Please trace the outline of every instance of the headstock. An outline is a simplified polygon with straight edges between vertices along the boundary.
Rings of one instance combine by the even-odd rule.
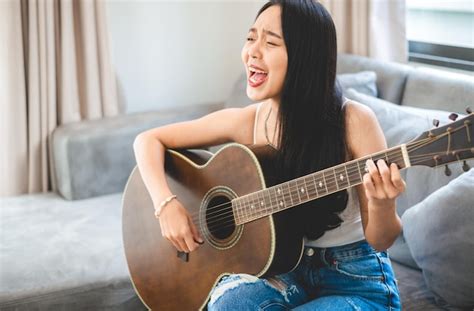
[[[433,167],[453,162],[462,162],[462,167],[464,171],[471,169],[467,163],[465,159],[474,158],[474,115],[468,107],[465,111],[469,114],[465,117],[457,120],[458,115],[453,113],[449,117],[453,122],[438,128],[439,121],[434,120],[433,124],[437,127],[423,133],[412,141],[406,144],[408,154],[410,159],[411,165],[423,165]],[[451,175],[451,171],[446,164],[445,171],[445,175]]]

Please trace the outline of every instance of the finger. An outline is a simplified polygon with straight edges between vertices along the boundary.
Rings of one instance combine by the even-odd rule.
[[[368,199],[370,199],[376,197],[377,193],[370,174],[368,173],[367,173],[363,175],[363,183],[365,190],[366,195]]]
[[[188,221],[194,241],[195,241],[200,244],[203,244],[204,242],[204,241],[201,236],[199,232],[193,222],[191,218],[189,217],[188,216]]]
[[[390,167],[391,172],[391,176],[392,182],[399,192],[404,192],[406,188],[406,184],[404,180],[401,178],[400,171],[395,163],[392,163]]]
[[[392,198],[396,197],[398,194],[398,189],[393,185],[391,177],[391,171],[387,165],[384,160],[381,159],[377,161],[377,166],[379,170],[380,174],[383,184],[383,188],[385,195],[385,197]]]
[[[371,176],[375,186],[381,183],[381,180],[379,172],[377,167],[372,159],[368,159],[366,162],[367,171]]]
[[[192,234],[190,230],[189,233],[185,235],[184,240],[189,251],[194,251],[199,245],[199,244],[195,242]]]
[[[189,250],[187,248],[183,238],[178,232],[171,231],[168,235],[171,237],[169,238],[173,243],[177,249],[179,251],[184,252],[188,252]]]
[[[383,189],[382,180],[377,167],[371,158],[366,163],[373,185],[375,189],[375,192],[374,197],[379,198],[381,198],[380,199],[385,197],[385,193]]]
[[[177,237],[174,239],[179,246],[181,250],[180,251],[184,252],[189,253],[190,251],[183,237]]]
[[[168,239],[178,251],[182,252],[184,251],[179,242],[178,239],[171,237],[168,238]]]

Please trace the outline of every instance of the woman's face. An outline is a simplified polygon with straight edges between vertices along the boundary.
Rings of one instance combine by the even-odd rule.
[[[247,74],[247,96],[254,101],[260,101],[265,99],[272,98],[279,100],[286,74],[288,58],[281,25],[281,9],[279,5],[273,5],[261,13],[250,29],[248,34],[247,41],[243,47],[241,55]]]

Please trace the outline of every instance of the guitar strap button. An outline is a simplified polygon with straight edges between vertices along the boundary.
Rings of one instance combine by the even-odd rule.
[[[306,255],[310,257],[314,255],[315,252],[313,248],[308,248],[305,253],[306,253]]]

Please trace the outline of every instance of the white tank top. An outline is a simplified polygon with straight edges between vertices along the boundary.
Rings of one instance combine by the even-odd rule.
[[[304,241],[307,246],[319,247],[322,248],[339,246],[359,241],[365,239],[362,223],[358,195],[355,187],[353,187],[348,189],[348,200],[346,208],[338,215],[342,221],[339,227],[327,231],[319,238],[315,240],[309,240],[305,237]],[[256,144],[256,139],[258,116],[262,101],[257,106],[254,124],[254,128],[253,143]],[[345,99],[344,104],[349,100]]]

